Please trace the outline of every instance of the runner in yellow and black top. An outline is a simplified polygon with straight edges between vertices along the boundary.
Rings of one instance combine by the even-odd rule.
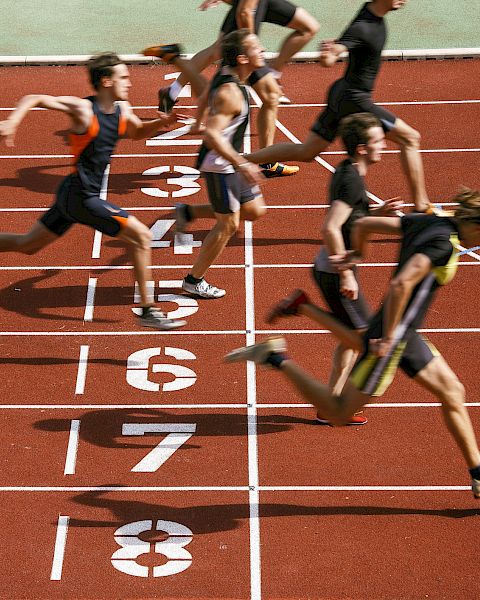
[[[436,290],[451,281],[457,269],[459,242],[469,248],[480,244],[480,193],[466,190],[454,199],[460,204],[452,218],[418,214],[400,217],[366,217],[357,221],[354,227],[354,251],[336,259],[338,268],[349,268],[363,256],[367,238],[370,233],[402,234],[401,247],[398,265],[382,307],[372,319],[366,333],[363,337],[324,311],[324,324],[344,345],[362,352],[340,396],[334,396],[326,385],[311,377],[286,355],[286,341],[279,336],[252,346],[235,350],[226,356],[227,361],[251,360],[278,368],[293,384],[300,393],[334,424],[343,425],[372,398],[383,394],[393,379],[397,366],[423,387],[433,393],[441,403],[444,420],[462,453],[470,471],[474,496],[480,499],[480,454],[467,410],[464,403],[465,391],[457,377],[437,350],[417,333],[417,328],[421,325]]]
[[[57,240],[75,223],[82,223],[106,234],[123,240],[132,250],[135,277],[138,282],[142,311],[138,321],[141,325],[164,330],[173,329],[184,325],[185,321],[171,319],[154,307],[147,286],[151,261],[151,232],[145,225],[122,209],[100,198],[103,178],[117,140],[123,136],[138,139],[150,137],[175,120],[163,114],[157,119],[143,123],[133,112],[127,100],[131,85],[128,68],[116,54],[104,53],[92,57],[87,64],[90,80],[96,94],[87,98],[68,96],[28,95],[21,99],[16,108],[7,120],[0,123],[0,135],[6,138],[7,144],[12,145],[18,127],[31,108],[38,107],[64,112],[71,120],[70,141],[74,158],[73,172],[63,180],[57,192],[55,203],[26,234],[0,233],[0,252],[10,251],[33,254]]]

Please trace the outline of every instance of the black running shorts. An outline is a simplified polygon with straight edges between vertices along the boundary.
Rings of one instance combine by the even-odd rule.
[[[233,173],[222,173],[202,172],[206,182],[209,200],[215,212],[222,214],[231,214],[239,211],[241,205],[252,200],[261,195],[259,186],[251,186],[241,174],[237,172]]]
[[[255,33],[258,33],[262,22],[266,22],[285,27],[291,22],[295,14],[297,7],[287,0],[259,0],[255,13]],[[236,11],[240,0],[233,0],[232,7],[228,12],[221,28],[221,32],[226,35],[231,32],[239,29],[236,20]]]

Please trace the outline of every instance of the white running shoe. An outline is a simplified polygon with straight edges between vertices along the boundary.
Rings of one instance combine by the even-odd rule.
[[[263,364],[271,353],[284,353],[287,349],[287,344],[285,338],[278,336],[276,337],[270,337],[263,341],[253,345],[236,349],[228,353],[223,359],[227,362],[235,362],[252,361],[258,364]]]
[[[292,102],[290,98],[284,94],[282,94],[279,98],[279,103],[282,104],[289,105],[287,104],[292,104]]]
[[[172,330],[180,327],[186,324],[185,320],[167,318],[169,317],[164,312],[152,307],[142,315],[138,315],[138,323],[145,327],[149,327],[160,330]]]
[[[473,494],[476,499],[480,499],[480,480],[474,479],[472,477],[472,490]]]
[[[203,279],[196,284],[189,283],[184,279],[182,283],[182,289],[190,294],[204,298],[211,299],[216,299],[225,296],[226,290],[213,286],[208,283]]]
[[[186,210],[187,204],[183,203],[175,203],[175,229],[177,233],[184,233],[187,226],[189,222],[187,218]]]

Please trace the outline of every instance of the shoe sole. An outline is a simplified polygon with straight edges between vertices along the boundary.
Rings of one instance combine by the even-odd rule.
[[[239,348],[232,351],[224,356],[224,362],[243,362],[249,360],[255,360],[251,357],[256,355],[256,345],[240,348]],[[288,349],[284,338],[279,337],[277,338],[270,338],[270,347],[268,352],[275,352],[279,353],[284,352]]]
[[[161,327],[152,323],[146,323],[139,319],[139,324],[144,327],[148,327],[163,331],[166,331],[176,329],[183,326],[187,323],[185,320],[175,320],[168,324],[167,326]]]
[[[327,420],[316,418],[315,420],[315,424],[324,425],[332,427],[334,426]],[[369,422],[366,418],[364,421],[360,422],[350,422],[345,424],[345,426],[360,426],[365,425]]]
[[[208,295],[203,295],[199,293],[192,291],[190,291],[182,287],[182,291],[183,291],[191,296],[191,297],[204,299],[209,300],[214,300],[222,298],[226,295],[226,291],[222,289],[223,293],[222,294],[214,296]]]
[[[281,301],[266,315],[266,323],[272,324],[276,322],[279,318],[286,317],[295,316],[295,313],[286,313],[280,310],[280,306],[283,301]],[[302,291],[304,290],[294,290],[291,295],[284,299],[285,300],[292,298],[291,303],[293,303],[300,297],[306,293]]]

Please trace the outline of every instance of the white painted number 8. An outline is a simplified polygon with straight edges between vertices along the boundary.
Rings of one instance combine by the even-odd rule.
[[[168,559],[166,563],[153,567],[152,572],[152,577],[165,577],[179,573],[187,569],[192,564],[192,556],[184,547],[192,541],[193,534],[190,529],[178,523],[170,521],[156,520],[156,531],[165,532],[168,536],[166,540],[154,543],[154,552],[164,556]],[[149,567],[138,564],[136,560],[140,555],[150,553],[152,544],[137,537],[142,533],[151,531],[153,527],[152,519],[130,523],[119,528],[114,532],[115,542],[122,547],[112,555],[111,561],[114,568],[126,574],[138,577],[149,577]]]

